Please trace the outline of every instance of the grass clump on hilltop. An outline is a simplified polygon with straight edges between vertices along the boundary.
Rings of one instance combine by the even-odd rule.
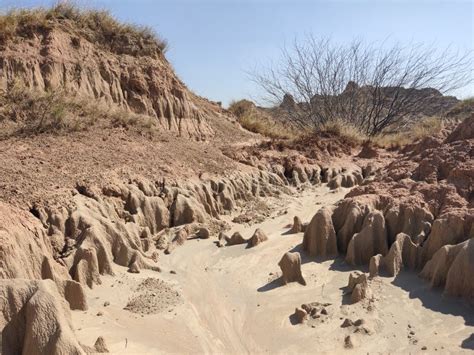
[[[102,10],[82,9],[70,3],[60,3],[50,8],[15,9],[0,15],[0,47],[11,41],[15,41],[19,38],[31,38],[36,34],[41,34],[49,32],[56,26],[61,26],[61,28],[102,47],[117,54],[126,54],[136,56],[146,56],[165,52],[167,48],[167,42],[158,36],[151,27],[121,23],[107,11]]]
[[[229,106],[229,111],[237,117],[237,119],[241,126],[249,131],[260,134],[271,139],[289,139],[294,138],[299,134],[291,125],[278,122],[269,115],[258,109],[253,102],[244,99],[239,101],[233,101]]]

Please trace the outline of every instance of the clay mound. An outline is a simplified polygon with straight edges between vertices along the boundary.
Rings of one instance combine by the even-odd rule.
[[[349,243],[346,256],[346,262],[352,265],[361,265],[368,264],[371,257],[377,254],[385,255],[388,251],[387,238],[384,215],[379,211],[369,212],[365,218],[362,229],[359,233],[354,234]]]
[[[384,270],[391,277],[396,276],[404,268],[411,270],[415,270],[420,263],[421,251],[422,249],[415,244],[407,234],[401,233],[397,235],[396,241],[392,244],[388,253],[384,256],[380,254],[373,256],[370,260],[369,266],[370,274],[370,278],[379,275],[380,270]]]
[[[2,330],[2,353],[7,354],[85,354],[76,338],[73,329],[68,304],[59,293],[54,282],[50,280],[32,281],[15,279],[17,280],[0,280],[0,304],[2,311],[0,318],[0,326]]]
[[[104,338],[101,336],[99,337],[98,337],[94,345],[94,350],[98,352],[99,353],[109,353],[109,351]]]
[[[79,309],[83,310],[87,309],[87,304],[85,294],[80,284],[72,280],[65,265],[54,260],[54,249],[51,243],[51,239],[45,233],[41,223],[30,214],[24,211],[13,208],[10,206],[0,202],[0,278],[17,279],[52,279],[56,284],[59,292],[69,303],[71,309]]]
[[[422,277],[429,279],[433,287],[440,286],[444,286],[445,293],[449,295],[463,297],[470,300],[474,299],[474,240],[472,238],[464,242],[456,245],[451,245],[445,246],[438,250],[430,261],[426,264],[421,273]]]
[[[446,139],[445,142],[447,143],[451,143],[457,141],[465,140],[474,138],[474,115],[471,115],[471,116],[467,118],[452,131]]]
[[[284,284],[291,282],[297,282],[303,285],[306,285],[306,282],[302,274],[301,269],[301,257],[299,253],[295,252],[296,253],[286,252],[278,263],[282,271],[282,279]]]
[[[268,238],[267,236],[261,229],[257,228],[251,238],[249,239],[248,243],[248,247],[254,247],[268,240]]]
[[[199,204],[194,198],[190,197],[187,198],[182,195],[178,194],[175,199],[170,209],[170,213],[172,217],[173,225],[176,226],[192,223],[194,222],[203,223],[206,221],[205,214]]]
[[[291,228],[288,233],[293,234],[304,232],[306,228],[306,225],[303,224],[301,220],[298,216],[295,216],[293,220],[293,224]]]
[[[372,159],[377,157],[378,156],[378,152],[376,148],[373,146],[372,146],[370,141],[366,141],[362,146],[362,149],[357,156],[361,158],[368,159]]]
[[[227,238],[226,240],[227,244],[225,245],[229,246],[248,243],[248,240],[243,237],[239,232],[235,232],[232,236]]]
[[[336,175],[328,181],[328,187],[333,190],[341,187],[350,188],[360,184],[363,182],[363,177],[362,170],[359,168],[356,169],[348,170]]]
[[[307,251],[310,256],[320,256],[325,257],[330,256],[334,256],[338,254],[336,236],[331,216],[332,216],[332,209],[328,208],[322,208],[314,216],[306,229],[303,239],[303,250]]]
[[[368,279],[366,274],[358,272],[354,272],[349,275],[349,279],[347,288],[351,295],[351,303],[353,304],[372,297],[372,293],[368,283]]]

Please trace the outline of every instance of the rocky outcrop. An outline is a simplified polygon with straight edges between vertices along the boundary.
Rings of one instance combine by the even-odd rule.
[[[387,235],[384,218],[382,213],[378,211],[373,211],[366,215],[363,224],[362,229],[359,233],[355,233],[349,243],[346,256],[346,262],[352,265],[364,265],[369,263],[370,259],[373,255],[380,254],[384,255],[388,252]]]
[[[278,263],[282,271],[282,279],[284,284],[291,282],[297,282],[303,285],[306,285],[306,282],[302,274],[301,269],[301,257],[299,253],[295,252],[296,253],[286,252]]]

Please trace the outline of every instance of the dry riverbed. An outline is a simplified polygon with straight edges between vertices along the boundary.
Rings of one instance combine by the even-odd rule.
[[[303,256],[302,270],[308,286],[293,283],[282,287],[280,283],[278,262],[283,254],[290,250],[299,251],[302,234],[285,234],[295,214],[307,222],[321,206],[333,204],[342,198],[348,190],[329,191],[328,187],[317,187],[281,200],[270,199],[266,202],[273,207],[272,215],[260,223],[250,226],[231,223],[232,216],[224,217],[232,226],[230,233],[238,231],[248,238],[258,226],[270,237],[268,241],[248,250],[244,245],[220,248],[215,245],[216,239],[190,240],[169,255],[160,255],[161,273],[144,270],[139,274],[128,274],[125,268],[115,267],[116,276],[103,276],[102,283],[87,291],[89,311],[73,311],[73,321],[79,340],[86,344],[94,343],[99,335],[104,337],[111,352],[148,354],[165,353],[336,353],[343,351],[362,353],[393,353],[393,349],[401,353],[435,352],[440,353],[468,351],[474,347],[474,309],[461,301],[442,298],[439,291],[429,289],[428,284],[413,273],[402,273],[396,279],[380,278],[373,284],[374,300],[369,307],[348,304],[344,292],[351,269],[341,260],[312,260]],[[291,316],[297,306],[313,302],[326,303],[327,314],[304,324],[296,324]],[[352,321],[362,320],[363,326],[340,327],[346,318]],[[348,349],[345,340],[349,335],[353,348]]]

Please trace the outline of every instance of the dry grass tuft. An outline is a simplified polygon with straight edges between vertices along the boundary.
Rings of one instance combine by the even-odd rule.
[[[362,132],[354,126],[348,123],[341,120],[337,120],[330,122],[326,123],[319,127],[318,132],[322,133],[322,134],[326,133],[338,136],[354,144],[360,144],[364,142],[364,141],[368,139],[367,135]]]
[[[107,11],[82,9],[70,3],[60,3],[50,8],[19,9],[12,10],[0,16],[0,45],[4,45],[8,42],[24,38],[32,38],[35,34],[48,32],[58,25],[71,32],[114,53],[141,56],[152,55],[165,52],[167,48],[167,42],[159,37],[152,28],[138,25],[121,23]]]
[[[371,140],[376,146],[387,149],[397,149],[417,141],[428,136],[437,135],[444,127],[443,119],[439,117],[430,117],[420,120],[408,129],[410,130],[391,133],[382,133],[372,138]]]
[[[252,132],[257,133],[272,139],[292,139],[302,133],[286,123],[286,125],[273,119],[271,116],[258,109],[253,102],[247,100],[233,101],[229,107],[229,111],[235,115],[242,127]]]
[[[473,114],[474,114],[474,97],[470,97],[460,101],[446,114],[447,118],[452,118],[462,120],[468,117]]]

